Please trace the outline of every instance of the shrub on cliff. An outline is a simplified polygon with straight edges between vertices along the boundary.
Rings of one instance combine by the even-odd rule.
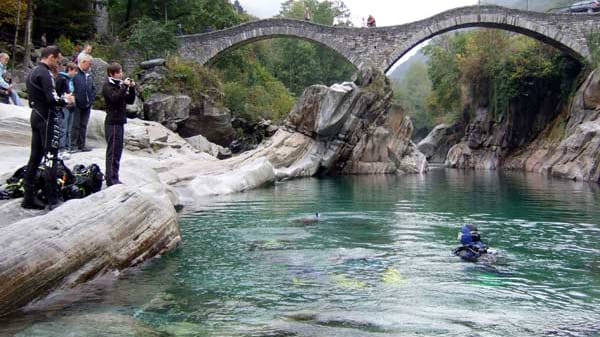
[[[425,53],[430,56],[428,73],[432,81],[432,93],[428,100],[428,106],[437,116],[444,116],[450,122],[457,121],[466,109],[469,113],[479,106],[489,106],[491,112],[499,116],[509,111],[511,102],[519,96],[532,96],[539,87],[567,99],[572,90],[574,81],[580,70],[578,62],[556,49],[528,37],[491,29],[484,29],[460,34],[447,38],[437,40],[425,48]]]
[[[171,23],[164,24],[160,22],[144,17],[132,26],[129,42],[130,47],[142,53],[146,59],[161,57],[166,57],[177,50],[178,45],[175,33],[175,26]]]
[[[206,95],[212,98],[217,104],[222,106],[223,102],[223,84],[217,73],[209,68],[204,67],[195,62],[182,59],[178,57],[170,57],[167,61],[167,67],[169,71],[167,75],[167,80],[165,84],[166,89],[172,93],[185,93],[194,100],[199,99],[201,95]]]

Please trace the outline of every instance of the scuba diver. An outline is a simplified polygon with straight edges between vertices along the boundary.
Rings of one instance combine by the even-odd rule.
[[[483,256],[488,254],[488,246],[484,243],[481,240],[480,234],[476,226],[472,225],[463,225],[458,235],[458,238],[463,246],[458,247],[453,251],[454,255],[458,256],[462,259],[471,262],[477,262],[479,258]]]

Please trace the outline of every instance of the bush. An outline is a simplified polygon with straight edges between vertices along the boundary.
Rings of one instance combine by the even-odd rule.
[[[75,44],[68,38],[63,35],[61,35],[56,41],[56,45],[58,46],[61,51],[63,55],[74,55],[76,52],[75,48]]]
[[[237,82],[227,82],[224,86],[225,104],[230,110],[234,116],[239,116],[250,121],[257,121],[261,119],[269,119],[278,122],[283,121],[295,103],[295,99],[291,96],[289,92],[281,82],[275,81],[270,81],[260,85],[246,86]]]
[[[94,47],[93,52],[94,57],[100,58],[108,62],[115,61],[120,62],[126,55],[128,51],[128,47],[125,43],[117,41],[113,41],[115,42],[104,44],[94,43]]]
[[[178,57],[170,57],[167,61],[167,67],[169,70],[166,86],[172,93],[184,92],[194,99],[199,99],[202,94],[210,96],[218,105],[223,105],[223,85],[221,80],[216,72],[208,68],[206,68],[192,61],[183,60]]]
[[[167,57],[178,49],[178,45],[174,25],[170,23],[165,24],[148,18],[142,18],[132,26],[131,36],[129,38],[129,43],[130,47],[142,53],[146,59],[161,57]]]
[[[594,69],[600,66],[600,32],[593,32],[588,35],[588,46],[590,50],[591,54],[591,58],[592,60],[591,65]]]

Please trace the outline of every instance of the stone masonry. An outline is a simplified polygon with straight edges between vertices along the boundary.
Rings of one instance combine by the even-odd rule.
[[[215,57],[224,52],[260,40],[281,37],[294,37],[324,45],[336,51],[358,68],[368,65],[386,71],[401,57],[418,44],[437,35],[462,28],[477,27],[497,28],[523,34],[549,44],[584,62],[590,60],[590,51],[587,38],[592,33],[600,33],[600,15],[590,14],[574,14],[540,13],[506,8],[498,6],[470,6],[447,11],[427,19],[403,25],[377,28],[355,28],[326,26],[304,21],[284,19],[270,19],[251,22],[228,29],[202,34],[180,36],[180,54],[187,58],[195,60],[202,64],[210,64]]]

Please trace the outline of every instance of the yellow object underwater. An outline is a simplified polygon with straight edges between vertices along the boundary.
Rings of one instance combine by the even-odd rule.
[[[383,274],[382,276],[382,280],[384,284],[391,285],[395,285],[399,286],[404,285],[407,283],[406,279],[403,277],[397,269],[393,267],[389,267]]]
[[[292,280],[293,285],[296,286],[303,286],[307,285],[307,284],[298,278],[297,277],[293,277]]]
[[[365,282],[349,278],[344,275],[337,275],[333,277],[333,278],[337,286],[347,289],[357,290],[364,289],[367,285]]]

